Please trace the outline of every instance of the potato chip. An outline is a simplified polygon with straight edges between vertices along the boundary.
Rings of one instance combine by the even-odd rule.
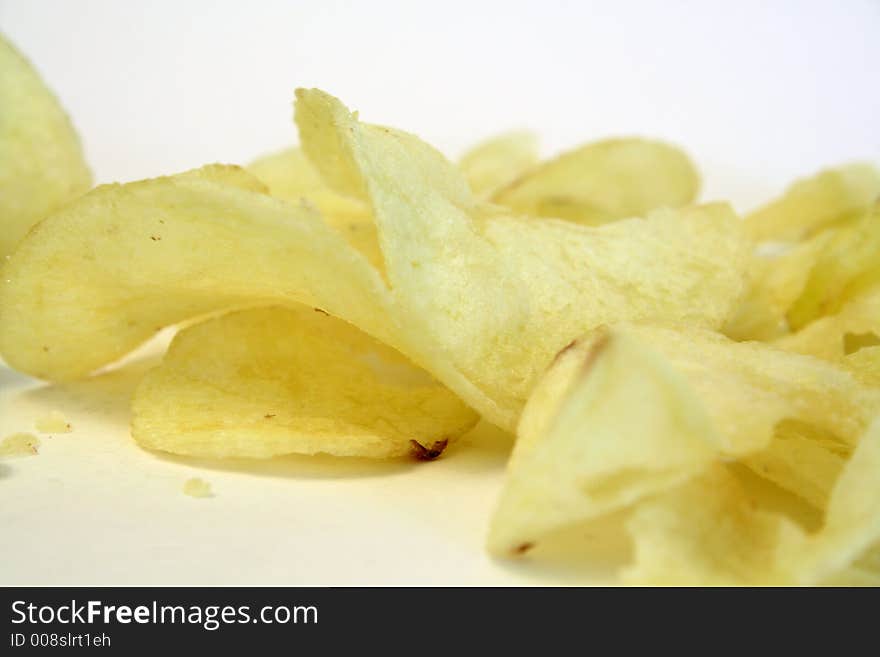
[[[538,160],[537,140],[534,134],[527,132],[511,132],[493,138],[479,144],[465,153],[459,161],[459,166],[474,193],[482,198],[489,198],[498,189],[512,182],[535,165]]]
[[[495,193],[491,200],[495,203],[506,206],[519,213],[542,217],[555,217],[589,225],[597,225],[623,218],[643,216],[652,210],[662,207],[679,207],[693,202],[699,190],[699,176],[690,159],[679,149],[663,142],[632,138],[596,142],[568,152],[529,171]]]
[[[328,227],[314,210],[277,200],[255,190],[263,186],[241,169],[217,166],[177,176],[121,185],[100,186],[35,227],[6,265],[0,299],[0,352],[11,366],[38,377],[53,380],[75,379],[119,358],[165,326],[217,310],[261,303],[305,303],[344,318],[384,340],[389,334],[390,299],[379,274],[332,229]]]
[[[750,235],[758,241],[797,241],[837,222],[844,221],[863,212],[880,197],[880,171],[870,164],[852,164],[842,167],[825,170],[809,178],[797,181],[782,196],[748,215],[745,220],[746,227]]]
[[[292,453],[387,458],[411,453],[414,442],[427,449],[456,438],[476,424],[477,416],[452,393],[391,348],[366,335],[349,324],[307,307],[253,309],[235,312],[185,328],[175,338],[161,366],[145,376],[134,397],[133,436],[143,447],[191,456],[214,458],[237,457],[263,458]]]
[[[677,211],[659,211],[646,219],[635,219],[595,229],[561,221],[534,221],[527,218],[497,215],[480,220],[474,201],[461,197],[462,174],[430,149],[414,147],[415,137],[358,122],[338,100],[318,90],[298,90],[296,115],[304,150],[339,192],[357,192],[370,202],[377,223],[389,284],[423,360],[417,360],[494,423],[511,429],[538,376],[561,347],[581,333],[605,322],[634,318],[689,321],[702,326],[718,327],[726,319],[741,289],[748,245],[739,237],[737,220],[727,205],[713,205]],[[450,362],[491,401],[487,404],[443,378],[438,368]]]
[[[72,199],[86,192],[91,186],[91,174],[84,160],[80,141],[68,117],[57,100],[27,60],[0,34],[0,129],[0,264],[33,225]]]
[[[490,545],[494,553],[512,554],[523,545],[533,545],[550,532],[611,512],[624,510],[647,494],[658,494],[700,474],[712,461],[740,461],[758,474],[822,509],[848,454],[880,409],[880,393],[859,383],[851,374],[832,364],[758,343],[737,343],[709,330],[640,324],[622,324],[599,330],[563,351],[535,390],[523,414],[501,501],[492,522]]]
[[[707,414],[683,377],[662,358],[625,333],[597,331],[594,336],[562,352],[529,401],[521,421],[517,440],[508,468],[507,479],[491,523],[488,549],[497,555],[518,555],[537,545],[548,534],[625,508],[645,497],[673,487],[706,467],[714,457],[713,429]]]

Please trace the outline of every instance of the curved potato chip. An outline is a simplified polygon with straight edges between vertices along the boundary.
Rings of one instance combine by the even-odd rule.
[[[397,352],[342,321],[305,307],[251,309],[235,312],[188,327],[177,334],[161,366],[149,373],[138,387],[133,404],[132,436],[143,447],[191,456],[213,458],[236,457],[262,458],[292,453],[385,458],[406,455],[414,449],[413,440],[426,450],[439,449],[475,425],[478,416],[463,404],[456,396]]]
[[[327,185],[300,148],[290,148],[260,158],[246,168],[267,186],[271,195],[297,204],[305,200],[314,204],[327,222],[337,230],[380,271],[385,270],[377,239],[375,225],[368,206],[361,200],[339,194]]]
[[[662,358],[623,332],[602,331],[562,352],[534,392],[522,416],[503,491],[492,518],[488,544],[491,552],[504,556],[523,554],[551,533],[626,508],[644,497],[672,488],[705,468],[715,456],[712,425],[700,402],[683,377]]]
[[[859,214],[866,209],[880,197],[880,171],[870,164],[862,163],[825,170],[810,178],[799,180],[789,187],[782,197],[771,202],[746,216],[745,225],[750,235],[758,241],[796,241],[812,234],[817,230]]]
[[[60,381],[81,377],[127,353],[164,326],[213,311],[247,305],[292,302],[318,306],[387,341],[389,334],[390,299],[379,274],[312,210],[280,201],[256,191],[262,185],[242,170],[232,167],[210,167],[196,172],[123,185],[100,186],[37,225],[7,263],[0,295],[0,352],[11,366],[40,378]]]
[[[534,134],[527,132],[511,132],[494,137],[479,144],[468,151],[461,158],[458,165],[466,178],[473,192],[482,197],[489,197],[498,189],[512,182],[535,164],[538,160],[537,140]]]
[[[562,346],[585,331],[606,322],[636,318],[687,321],[718,328],[726,318],[741,289],[748,245],[739,235],[736,217],[724,204],[656,213],[647,219],[636,219],[594,229],[562,221],[539,221],[498,215],[478,220],[478,207],[459,196],[465,182],[460,173],[432,150],[412,147],[417,138],[358,122],[340,102],[322,91],[297,90],[296,118],[304,150],[340,192],[359,189],[372,206],[391,290],[425,359],[419,361],[491,421],[511,429],[538,376]],[[439,365],[451,362],[491,403],[471,397],[438,374]]]
[[[493,202],[532,216],[559,218],[590,225],[596,225],[628,217],[638,217],[660,207],[680,207],[693,202],[699,190],[699,176],[689,158],[679,149],[663,142],[634,138],[601,141],[583,146],[542,164],[496,192],[492,197]]]
[[[644,496],[672,488],[699,474],[714,461],[740,460],[756,473],[822,508],[847,456],[880,409],[880,393],[863,385],[841,368],[817,359],[790,353],[761,343],[737,343],[710,331],[686,327],[673,328],[641,324],[620,324],[596,331],[561,352],[532,395],[521,420],[507,478],[490,532],[490,549],[497,554],[514,554],[553,531],[613,512],[624,510]]]
[[[31,227],[70,200],[86,192],[92,185],[91,173],[85,163],[80,140],[68,117],[53,94],[45,85],[28,61],[0,34],[0,172],[0,263],[15,247]]]

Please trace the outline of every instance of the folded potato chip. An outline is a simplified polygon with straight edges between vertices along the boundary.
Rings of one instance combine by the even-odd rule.
[[[624,509],[644,498],[676,486],[707,467],[716,454],[714,430],[708,415],[684,378],[659,355],[624,333],[599,331],[593,338],[579,342],[561,353],[531,397],[522,418],[505,485],[492,518],[488,545],[491,552],[503,556],[523,554],[554,532]]]
[[[590,225],[597,225],[628,217],[640,217],[660,207],[680,207],[693,202],[699,190],[699,176],[690,159],[680,150],[663,142],[632,138],[607,140],[586,145],[566,153],[529,171],[496,192],[490,199],[495,203],[506,206],[519,213],[542,217],[555,217]]]
[[[510,554],[523,545],[532,545],[552,532],[610,512],[623,510],[649,493],[656,494],[699,476],[711,463],[739,461],[767,479],[822,509],[851,451],[880,410],[880,392],[864,385],[840,366],[757,343],[737,343],[711,331],[640,324],[623,324],[596,331],[562,352],[542,380],[523,413],[505,487],[491,527],[490,547],[495,553]]]
[[[70,200],[86,192],[92,185],[91,173],[85,162],[79,137],[57,99],[27,60],[0,34],[0,172],[0,263],[15,247],[31,227]]]
[[[270,198],[256,179],[236,167],[211,166],[188,174],[128,184],[100,186],[39,224],[8,261],[0,294],[0,353],[12,367],[49,381],[80,378],[124,355],[165,326],[219,310],[263,303],[300,303],[320,307],[387,341],[390,334],[390,298],[378,272],[312,209]]]
[[[440,450],[475,424],[478,416],[449,391],[394,350],[340,320],[304,307],[250,309],[231,313],[183,329],[175,337],[161,366],[149,373],[139,386],[133,401],[132,435],[142,447],[191,456],[213,458],[240,457],[262,458],[291,453],[386,458]]]
[[[745,219],[746,230],[756,241],[796,241],[813,234],[819,230],[861,214],[880,197],[880,172],[872,165],[864,163],[825,170],[809,178],[797,181],[782,196],[748,215]]]
[[[726,204],[657,212],[648,217],[591,229],[568,222],[499,215],[482,217],[459,171],[411,135],[361,123],[335,98],[317,90],[297,91],[296,118],[304,150],[327,181],[341,193],[356,193],[370,203],[377,225],[389,284],[414,346],[414,360],[439,377],[485,417],[503,427],[512,428],[537,378],[559,349],[579,334],[603,323],[638,318],[692,322],[698,326],[720,327],[740,293],[749,244],[739,236],[739,222]],[[479,398],[444,379],[439,368],[450,363],[483,394]]]

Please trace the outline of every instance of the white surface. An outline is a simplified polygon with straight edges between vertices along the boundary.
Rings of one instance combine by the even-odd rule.
[[[294,86],[319,86],[339,96],[366,119],[415,131],[453,156],[481,136],[509,128],[538,129],[547,153],[608,134],[637,133],[667,138],[685,146],[705,171],[706,198],[731,198],[741,210],[771,196],[792,178],[847,159],[880,159],[880,4],[873,0],[841,2],[453,2],[149,2],[1,0],[0,29],[30,57],[70,110],[100,182],[155,176],[218,161],[241,162],[294,141],[290,106]],[[485,430],[438,462],[417,467],[301,458],[209,470],[142,452],[127,437],[127,395],[133,383],[124,376],[61,388],[41,385],[0,369],[0,436],[28,429],[52,407],[66,412],[76,431],[43,440],[40,456],[0,463],[0,583],[98,584],[145,583],[474,584],[588,582],[590,573],[538,566],[513,567],[491,562],[482,551],[487,520],[501,477],[507,447],[504,438]],[[180,486],[191,475],[209,479],[217,495],[205,500],[183,497]]]

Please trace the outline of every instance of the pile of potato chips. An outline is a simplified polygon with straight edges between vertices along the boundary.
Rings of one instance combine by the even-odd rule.
[[[162,364],[143,379],[133,401],[132,437],[145,448],[200,457],[268,457],[291,453],[434,459],[481,418],[518,437],[489,534],[489,550],[500,557],[541,559],[542,547],[564,533],[581,537],[585,554],[598,532],[621,532],[633,549],[624,581],[653,584],[879,584],[880,569],[880,172],[866,163],[841,167],[798,182],[773,202],[741,220],[727,203],[697,204],[699,174],[684,152],[665,143],[633,138],[595,142],[541,163],[529,134],[509,134],[477,146],[455,165],[410,133],[362,122],[337,99],[319,90],[297,90],[294,116],[302,147],[266,157],[245,168],[217,164],[167,177],[92,188],[77,136],[56,100],[13,47],[0,40],[0,254],[7,255],[0,292],[0,352],[10,367],[51,382],[83,378],[121,358],[166,326],[180,326]]]

